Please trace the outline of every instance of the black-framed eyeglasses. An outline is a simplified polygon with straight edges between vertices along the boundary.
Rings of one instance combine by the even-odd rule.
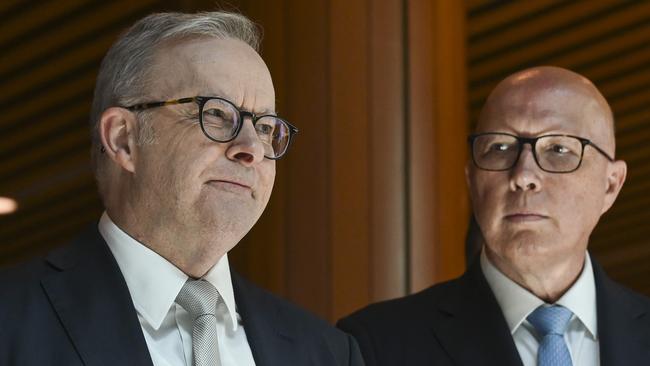
[[[245,117],[250,117],[257,134],[264,146],[264,156],[269,159],[276,160],[282,157],[287,151],[293,137],[299,130],[285,120],[272,114],[257,115],[253,112],[241,110],[229,100],[219,97],[197,96],[166,101],[142,103],[124,107],[129,110],[137,111],[164,106],[196,102],[199,108],[199,120],[201,128],[206,137],[216,142],[224,143],[234,140],[241,131]]]
[[[602,149],[588,139],[578,136],[558,134],[544,135],[532,138],[522,137],[507,133],[490,132],[469,135],[468,139],[474,164],[481,169],[491,171],[503,171],[512,169],[517,163],[523,150],[524,144],[530,144],[532,149],[534,159],[541,170],[551,173],[570,173],[576,171],[581,166],[585,147],[589,145],[613,163],[614,159]]]

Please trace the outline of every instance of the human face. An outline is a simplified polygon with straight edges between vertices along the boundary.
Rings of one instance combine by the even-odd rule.
[[[475,215],[484,237],[486,254],[503,272],[516,275],[548,271],[560,264],[572,263],[574,272],[581,267],[589,237],[600,217],[612,205],[624,178],[624,165],[621,179],[620,162],[611,163],[591,146],[585,147],[582,165],[575,172],[564,174],[543,172],[536,163],[530,145],[524,145],[519,161],[508,171],[484,171],[469,163],[466,171]],[[559,78],[555,83],[548,83],[543,78],[526,80],[523,74],[519,77],[504,81],[489,98],[480,118],[477,132],[503,132],[525,137],[534,137],[547,134],[566,134],[584,137],[599,145],[611,156],[614,152],[613,135],[610,130],[609,111],[601,99],[596,97],[597,92],[570,78],[566,80]]]
[[[155,138],[154,143],[137,146],[130,201],[144,237],[159,252],[165,252],[167,258],[175,262],[207,261],[213,264],[248,232],[260,216],[269,200],[275,176],[275,161],[264,158],[264,148],[255,131],[250,118],[246,119],[238,136],[228,143],[218,143],[206,138],[199,125],[198,106],[191,103],[153,109],[149,111]],[[170,44],[158,51],[153,72],[153,84],[143,102],[199,95],[218,96],[231,101],[241,109],[259,114],[273,113],[275,101],[274,90],[268,69],[257,53],[243,42],[231,39],[204,38]]]

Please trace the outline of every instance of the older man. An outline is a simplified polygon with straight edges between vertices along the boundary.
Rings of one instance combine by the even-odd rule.
[[[44,258],[0,275],[0,365],[310,365],[358,365],[362,363],[355,341],[349,336],[313,316],[248,283],[229,268],[228,253],[259,219],[270,197],[275,175],[275,161],[285,154],[296,128],[274,114],[275,96],[270,73],[257,52],[258,38],[255,26],[241,15],[217,12],[196,14],[154,14],[139,21],[112,46],[102,63],[97,82],[91,119],[93,128],[93,156],[99,190],[107,210],[96,226],[70,246],[53,252]]]
[[[519,72],[503,80],[490,95],[481,113],[476,133],[469,137],[472,160],[465,169],[474,211],[484,242],[480,258],[458,279],[437,285],[415,295],[371,306],[340,321],[340,327],[356,336],[368,365],[541,365],[647,365],[650,359],[650,300],[627,290],[611,281],[587,252],[589,237],[601,215],[612,206],[625,180],[627,164],[614,158],[615,144],[612,113],[606,101],[593,84],[583,77],[568,70],[552,67],[538,67]]]

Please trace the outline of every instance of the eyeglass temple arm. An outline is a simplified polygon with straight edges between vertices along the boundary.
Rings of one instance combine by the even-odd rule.
[[[158,102],[153,102],[137,104],[125,107],[127,109],[133,111],[142,110],[159,107],[170,105],[181,104],[194,102],[199,100],[195,97],[190,97],[188,98],[184,98],[173,100],[164,101]]]
[[[584,140],[585,144],[593,147],[600,153],[607,158],[610,162],[614,162],[616,160],[612,157],[606,152],[595,144],[589,140]]]

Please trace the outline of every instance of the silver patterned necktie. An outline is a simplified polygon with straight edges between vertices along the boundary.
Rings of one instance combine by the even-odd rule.
[[[570,320],[573,314],[569,309],[559,305],[549,306],[551,307],[541,305],[526,318],[534,326],[539,335],[543,337],[539,345],[537,359],[538,361],[537,366],[573,366],[568,348],[564,338],[564,334],[568,326]]]
[[[176,298],[176,302],[190,314],[193,320],[192,343],[194,366],[217,366],[220,364],[217,339],[216,317],[215,313],[217,303],[220,297],[216,288],[211,284],[204,280],[196,280],[188,279]]]

